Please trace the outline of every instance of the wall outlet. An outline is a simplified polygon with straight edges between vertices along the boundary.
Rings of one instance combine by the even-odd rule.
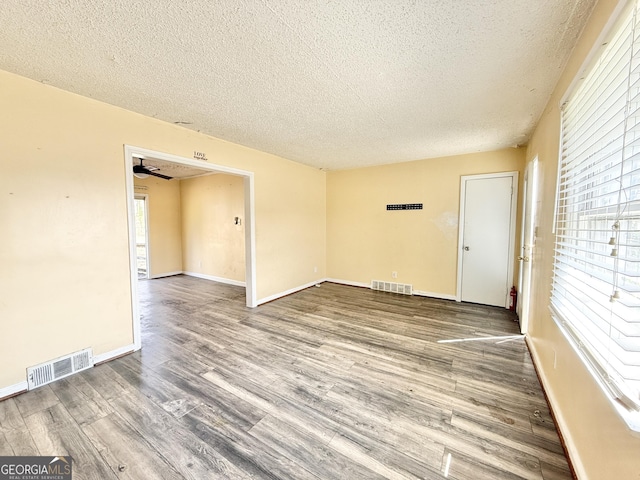
[[[317,273],[318,269],[318,268],[316,265],[314,268],[314,273]]]
[[[393,271],[392,274],[392,278],[397,279],[398,275],[396,271]]]

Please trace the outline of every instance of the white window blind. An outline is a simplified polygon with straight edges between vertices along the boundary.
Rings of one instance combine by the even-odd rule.
[[[637,1],[623,15],[610,40],[601,50],[595,63],[568,99],[562,110],[561,158],[559,175],[554,270],[551,299],[552,313],[602,386],[616,402],[620,410],[635,430],[640,426],[640,39],[640,16]]]

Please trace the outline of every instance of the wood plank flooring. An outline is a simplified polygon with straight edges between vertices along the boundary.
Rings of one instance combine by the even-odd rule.
[[[74,459],[74,479],[128,478],[133,479],[442,479],[548,479],[572,478],[542,391],[523,340],[441,343],[437,340],[518,334],[512,314],[504,309],[386,293],[326,283],[254,309],[244,307],[244,289],[184,276],[140,282],[143,350],[0,403],[0,455],[71,455]]]

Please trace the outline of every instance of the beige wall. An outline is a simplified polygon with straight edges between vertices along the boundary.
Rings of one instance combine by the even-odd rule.
[[[153,176],[144,179],[134,178],[135,193],[147,195],[147,204],[149,237],[148,242],[150,273],[151,278],[158,277],[182,271],[181,200],[180,196],[181,188],[180,181],[176,180],[167,181]]]
[[[547,107],[537,127],[527,150],[527,160],[531,160],[537,155],[539,159],[540,175],[538,214],[538,235],[533,260],[533,285],[530,327],[530,341],[539,365],[544,383],[571,453],[572,458],[581,479],[640,479],[640,434],[632,434],[616,413],[573,350],[550,317],[548,306],[553,259],[553,236],[552,232],[558,156],[560,121],[559,105],[562,98],[611,14],[616,5],[617,1],[600,1],[597,6]]]
[[[0,146],[2,169],[0,180],[0,217],[3,223],[0,239],[0,389],[24,382],[26,367],[87,347],[93,347],[95,354],[103,354],[133,343],[125,178],[124,144],[191,158],[195,151],[204,152],[211,163],[253,172],[255,180],[256,265],[258,300],[322,279],[325,275],[326,253],[326,181],[324,172],[271,155],[214,138],[0,71]]]
[[[412,284],[415,290],[443,296],[456,296],[458,224],[461,176],[466,175],[514,171],[522,172],[524,161],[524,150],[512,148],[498,151],[456,156],[351,170],[329,172],[327,178],[327,213],[328,277],[368,285],[372,279]],[[392,203],[423,203],[423,210],[387,212],[386,205]],[[397,279],[391,278],[394,271],[398,274]]]
[[[242,177],[229,175],[215,174],[181,181],[183,260],[184,271],[242,282],[245,282],[245,247],[244,182]],[[235,217],[239,217],[241,224],[235,225]]]

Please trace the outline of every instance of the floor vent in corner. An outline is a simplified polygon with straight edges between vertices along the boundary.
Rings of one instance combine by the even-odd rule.
[[[372,280],[371,285],[372,290],[376,290],[388,292],[408,295],[412,295],[412,284],[403,284],[392,282],[386,282],[382,281]]]
[[[84,350],[67,355],[39,365],[27,368],[27,378],[29,390],[42,386],[80,371],[93,367],[93,359],[91,347]]]

